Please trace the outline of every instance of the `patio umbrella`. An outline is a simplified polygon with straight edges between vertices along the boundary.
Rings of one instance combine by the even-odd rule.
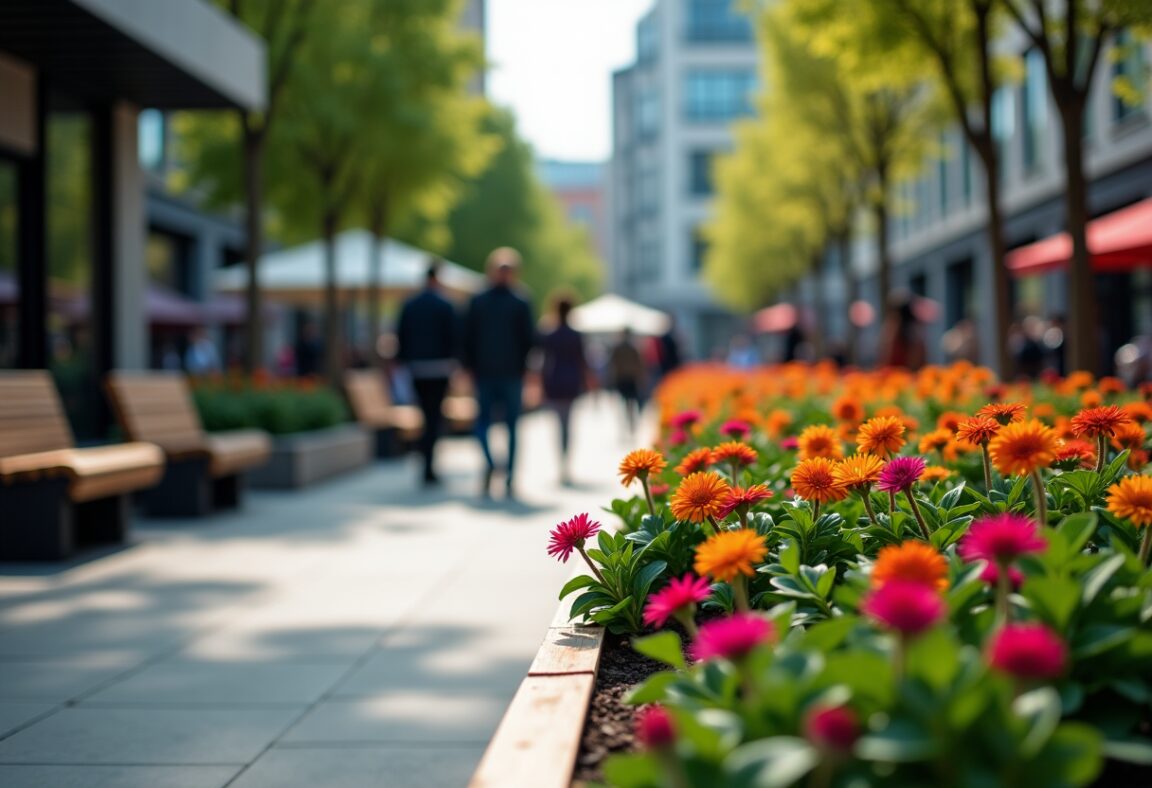
[[[616,334],[627,328],[637,334],[658,336],[667,332],[671,325],[670,317],[664,312],[647,307],[614,294],[606,294],[572,310],[570,320],[572,327],[579,331],[589,334]]]

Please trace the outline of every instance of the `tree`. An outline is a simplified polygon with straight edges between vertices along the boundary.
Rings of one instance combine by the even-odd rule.
[[[1088,210],[1083,138],[1084,116],[1095,72],[1106,44],[1122,28],[1152,24],[1152,4],[1145,0],[1061,0],[1057,4],[1046,0],[999,0],[1043,58],[1050,91],[1060,117],[1066,178],[1066,226],[1072,241],[1072,252],[1067,279],[1069,306],[1069,361],[1071,368],[1098,371],[1100,358],[1097,335],[1099,323],[1095,280],[1087,240]]]
[[[997,31],[994,14],[995,0],[887,0],[887,3],[870,3],[858,10],[869,30],[868,39],[889,48],[906,43],[915,46],[934,63],[941,91],[951,106],[951,114],[962,130],[965,142],[976,152],[985,173],[985,192],[988,214],[988,240],[993,269],[993,296],[996,332],[996,362],[1001,374],[1011,374],[1012,360],[1007,338],[1012,317],[1001,194],[1000,159],[992,124],[993,97],[999,83],[992,50]],[[897,22],[896,38],[884,34],[892,22]]]
[[[482,174],[466,187],[463,197],[443,222],[420,221],[410,222],[402,230],[403,237],[442,252],[448,258],[476,270],[483,270],[488,254],[497,247],[510,246],[520,251],[523,259],[523,280],[539,305],[556,288],[567,287],[586,299],[598,291],[603,270],[586,232],[568,222],[559,204],[538,180],[532,148],[517,136],[514,120],[506,110],[495,109],[488,115],[484,131],[499,140],[499,150]]]

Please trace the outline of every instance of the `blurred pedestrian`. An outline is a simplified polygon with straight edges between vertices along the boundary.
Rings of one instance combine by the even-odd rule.
[[[570,469],[569,465],[571,412],[576,399],[584,390],[591,373],[587,361],[583,336],[569,325],[569,317],[574,302],[569,296],[559,296],[554,303],[556,327],[541,340],[542,360],[541,376],[545,401],[557,416],[560,441],[560,480],[563,485],[570,484]]]
[[[970,318],[962,318],[956,322],[952,328],[945,332],[941,339],[941,347],[948,362],[964,361],[979,363],[979,339],[975,324]]]
[[[489,444],[489,430],[496,412],[500,411],[507,425],[508,434],[506,494],[513,498],[517,423],[522,405],[523,383],[527,357],[536,340],[531,305],[514,288],[521,261],[519,253],[510,247],[500,247],[488,255],[487,268],[490,287],[471,299],[464,322],[462,355],[465,367],[475,380],[478,408],[475,430],[486,464],[481,495],[488,497],[497,467]]]
[[[659,364],[659,369],[661,377],[665,376],[679,367],[683,362],[683,354],[681,348],[681,344],[676,327],[675,317],[671,316],[669,320],[669,326],[666,332],[658,338]]]
[[[750,337],[744,334],[735,334],[730,341],[727,362],[729,366],[739,369],[751,369],[759,365],[760,361],[759,353]]]
[[[914,311],[911,294],[897,292],[892,294],[881,330],[879,354],[879,365],[886,367],[901,367],[914,371],[919,369],[924,365],[926,358],[926,348],[922,326]]]
[[[296,367],[296,375],[300,377],[309,377],[319,374],[321,370],[324,352],[316,325],[312,320],[306,320],[300,327],[299,335],[294,347],[294,352]]]
[[[404,302],[397,326],[397,360],[407,369],[424,421],[419,447],[423,461],[423,483],[427,486],[440,484],[434,466],[435,446],[441,432],[443,420],[443,404],[451,377],[456,369],[458,321],[454,306],[439,292],[439,261],[434,259],[428,266],[424,288]]]
[[[642,356],[635,344],[631,330],[625,328],[609,354],[608,368],[611,384],[623,400],[628,437],[633,434],[643,401],[643,394],[646,384],[646,369]]]
[[[185,354],[185,367],[190,375],[206,375],[222,371],[219,353],[204,327],[198,327],[193,330],[188,348]]]

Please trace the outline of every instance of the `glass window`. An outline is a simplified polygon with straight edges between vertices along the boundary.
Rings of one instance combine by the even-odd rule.
[[[19,349],[19,292],[17,263],[18,251],[18,222],[19,190],[17,164],[0,158],[0,368],[12,368],[17,365]]]
[[[971,205],[973,193],[973,188],[972,169],[973,165],[972,158],[972,150],[969,142],[966,137],[961,137],[960,146],[960,172],[962,180],[962,194],[963,204],[966,208]]]
[[[1043,156],[1044,133],[1047,122],[1047,79],[1043,54],[1037,49],[1033,48],[1025,55],[1025,78],[1023,86],[1024,129],[1023,142],[1023,164],[1026,172],[1033,172],[1042,164]]]
[[[650,63],[655,61],[658,55],[658,46],[659,38],[658,21],[654,12],[641,20],[637,26],[637,58],[639,63]]]
[[[689,192],[695,196],[707,196],[713,194],[714,190],[712,171],[713,152],[709,150],[697,150],[689,153]]]
[[[709,244],[701,228],[696,226],[691,233],[690,238],[690,270],[695,273],[702,270],[708,250]]]
[[[1008,154],[1012,137],[1015,133],[1016,114],[1015,101],[1015,93],[1012,86],[1004,86],[995,91],[992,98],[991,127],[992,134],[998,148],[1001,181],[1006,180],[1010,165]]]
[[[951,141],[947,133],[942,133],[940,137],[941,151],[937,159],[937,206],[938,214],[942,219],[947,217],[950,203],[949,190],[949,180]]]
[[[748,17],[736,10],[733,0],[687,0],[686,29],[686,37],[688,41],[707,42],[752,41],[752,29]]]
[[[649,239],[640,242],[638,250],[638,272],[641,277],[657,277],[659,270],[659,246],[657,242]]]
[[[659,97],[655,90],[648,89],[640,91],[637,97],[636,118],[637,135],[642,138],[652,138],[658,134],[660,127],[660,110]]]
[[[155,172],[161,171],[166,163],[167,156],[166,119],[163,112],[153,109],[145,109],[138,114],[138,150],[140,163],[145,169]]]
[[[687,73],[685,89],[685,109],[688,119],[698,121],[720,121],[729,120],[752,113],[753,108],[753,98],[756,87],[756,76],[752,70],[692,70]]]
[[[1112,107],[1113,121],[1119,123],[1142,113],[1146,102],[1148,70],[1143,42],[1132,35],[1130,30],[1124,28],[1116,37],[1116,47],[1113,73],[1115,88],[1112,98]]]
[[[638,174],[636,187],[637,211],[642,215],[651,215],[658,212],[659,204],[659,180],[655,168],[648,167],[640,170]]]

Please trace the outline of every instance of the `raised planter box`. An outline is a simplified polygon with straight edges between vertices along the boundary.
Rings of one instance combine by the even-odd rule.
[[[598,670],[604,641],[604,629],[566,624],[571,599],[564,599],[527,674],[514,697],[469,784],[470,788],[567,788],[571,783],[584,725]]]
[[[323,480],[367,465],[372,461],[373,437],[358,425],[341,425],[327,429],[274,437],[271,457],[265,465],[251,471],[248,478],[251,487],[265,489],[294,489],[308,486]]]

